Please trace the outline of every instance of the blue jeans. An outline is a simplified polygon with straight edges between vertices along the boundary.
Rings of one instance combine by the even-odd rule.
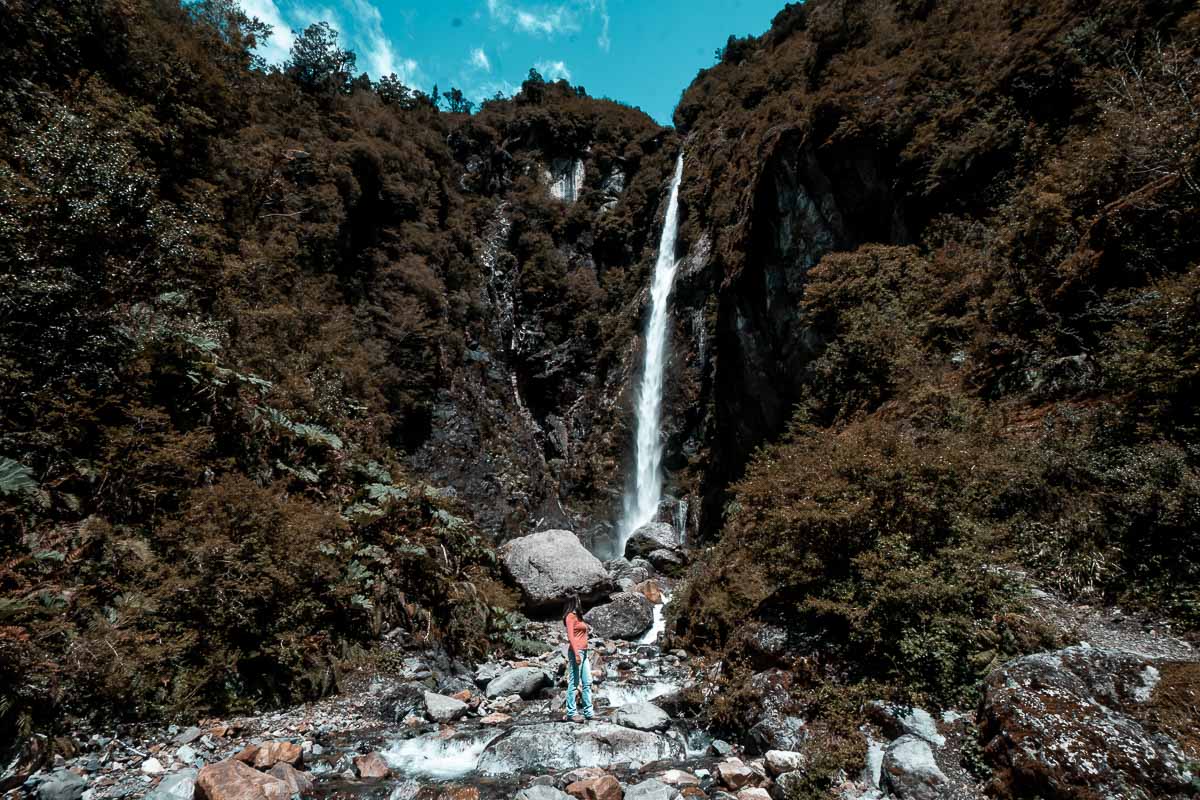
[[[594,714],[591,693],[591,678],[588,651],[585,650],[574,655],[581,660],[577,662],[572,661],[571,651],[568,651],[568,667],[567,671],[568,685],[566,703],[566,715],[573,718],[577,711],[575,695],[577,688],[582,688],[582,711],[585,719],[591,719]]]

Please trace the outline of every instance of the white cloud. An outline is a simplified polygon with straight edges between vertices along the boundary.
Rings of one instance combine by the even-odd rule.
[[[491,72],[491,63],[485,51],[481,48],[477,48],[471,51],[470,60],[470,64],[474,67],[485,72]]]
[[[280,10],[273,0],[242,0],[241,5],[243,10],[249,17],[258,19],[271,26],[272,31],[270,35],[257,43],[256,52],[269,64],[280,65],[286,61],[290,54],[291,27],[285,20]]]
[[[580,22],[569,4],[553,5],[518,6],[506,0],[487,0],[488,11],[493,20],[521,32],[536,35],[553,36],[558,34],[579,32]]]
[[[351,30],[348,40],[350,46],[360,58],[359,67],[376,80],[394,73],[403,83],[411,86],[418,80],[420,69],[413,58],[403,58],[398,55],[391,41],[383,31],[381,12],[366,0],[349,0],[349,9],[356,24]]]
[[[507,97],[516,94],[520,87],[506,80],[489,81],[473,86],[465,92],[478,102],[493,98],[498,94]]]
[[[548,81],[555,81],[560,79],[571,80],[571,72],[563,60],[556,61],[543,61],[535,63],[535,69]]]
[[[609,35],[610,23],[610,19],[607,7],[607,0],[599,0],[598,3],[593,5],[593,11],[598,9],[601,22],[601,31],[597,39],[597,44],[603,51],[608,52],[611,46],[611,40]]]

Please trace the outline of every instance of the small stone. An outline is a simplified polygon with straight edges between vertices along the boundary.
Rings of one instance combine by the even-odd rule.
[[[678,789],[668,785],[657,779],[651,778],[626,788],[624,800],[678,800],[682,796]]]
[[[202,728],[192,726],[179,733],[173,740],[176,745],[188,745],[200,738],[203,734]]]
[[[567,772],[563,775],[561,780],[564,785],[601,777],[606,774],[604,770],[597,767],[587,767],[583,768],[578,768]]]
[[[198,755],[195,749],[188,745],[184,745],[175,750],[175,759],[180,762],[186,764],[192,764]]]
[[[286,763],[297,767],[302,761],[303,752],[300,746],[291,742],[283,741],[273,741],[262,744],[258,749],[254,757],[253,766],[258,769],[263,770],[269,769],[278,763]]]
[[[709,746],[708,751],[710,755],[720,757],[726,757],[732,755],[734,749],[731,744],[723,740],[717,739],[712,742]]]
[[[364,779],[369,778],[385,779],[391,776],[391,771],[382,757],[378,752],[372,752],[366,755],[355,757],[353,762],[359,776]]]
[[[618,780],[610,774],[605,776],[580,781],[570,784],[566,787],[566,793],[580,800],[623,800],[624,792]]]
[[[449,696],[453,698],[465,703],[471,699],[472,693],[469,689],[464,689]]]
[[[671,769],[661,774],[658,778],[662,782],[671,786],[679,787],[692,785],[697,786],[700,784],[699,778],[692,774],[676,769]]]
[[[484,725],[497,725],[506,724],[512,721],[513,718],[509,715],[497,712],[486,715],[480,719],[480,723]]]
[[[794,751],[770,750],[765,754],[765,765],[770,776],[774,777],[784,773],[800,770],[805,766],[806,759],[803,754]]]
[[[554,787],[536,783],[516,793],[513,800],[571,800],[571,796]]]
[[[766,789],[754,787],[746,788],[739,791],[736,796],[738,800],[771,800],[770,795]]]
[[[146,795],[145,800],[193,800],[195,792],[195,785],[198,773],[197,769],[184,769],[164,777],[153,791]]]
[[[276,764],[269,770],[269,774],[285,782],[293,794],[302,794],[312,789],[314,785],[313,779],[304,772],[299,771],[289,764],[282,762]]]
[[[140,771],[144,774],[150,776],[160,775],[165,772],[165,768],[157,758],[148,758],[143,761],[140,767]]]
[[[424,692],[424,698],[427,716],[434,721],[444,723],[452,722],[465,716],[468,710],[466,703],[453,697],[449,697],[430,692]]]
[[[754,779],[754,772],[738,758],[731,758],[719,764],[716,768],[716,772],[722,784],[729,789],[736,790],[743,788]]]

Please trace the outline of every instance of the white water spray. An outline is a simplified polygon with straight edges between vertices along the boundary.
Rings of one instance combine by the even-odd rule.
[[[663,480],[660,470],[663,452],[660,430],[664,371],[667,355],[668,303],[677,267],[675,251],[678,222],[678,197],[683,168],[683,153],[678,157],[670,189],[669,198],[656,261],[651,292],[651,313],[646,327],[644,364],[636,401],[636,427],[634,484],[625,494],[623,517],[618,528],[618,556],[623,555],[626,542],[635,530],[655,519],[662,493]]]

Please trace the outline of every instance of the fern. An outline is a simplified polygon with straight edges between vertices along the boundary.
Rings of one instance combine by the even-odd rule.
[[[0,457],[0,493],[11,496],[19,495],[34,492],[37,488],[37,484],[33,479],[31,470],[18,462],[4,457]]]

